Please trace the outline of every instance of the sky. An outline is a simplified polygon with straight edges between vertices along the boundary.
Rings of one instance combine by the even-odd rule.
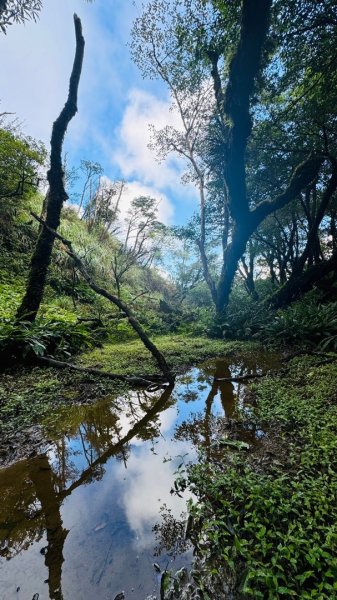
[[[43,141],[48,149],[52,123],[58,115],[66,100],[75,47],[73,20],[74,11],[81,18],[85,40],[85,55],[79,91],[78,113],[69,125],[64,147],[68,166],[78,166],[81,159],[96,161],[103,166],[105,175],[111,179],[126,179],[127,185],[122,207],[126,210],[132,198],[141,195],[151,195],[159,200],[159,218],[166,224],[183,224],[196,208],[196,196],[193,190],[180,183],[183,164],[173,157],[162,163],[157,162],[153,151],[149,149],[149,123],[160,128],[167,124],[179,126],[178,116],[170,110],[170,99],[164,84],[159,81],[143,80],[138,68],[131,61],[128,45],[133,20],[140,14],[141,0],[96,0],[92,4],[81,0],[44,0],[39,21],[10,27],[6,36],[0,34],[0,112],[6,111],[14,113],[21,123],[24,133]]]

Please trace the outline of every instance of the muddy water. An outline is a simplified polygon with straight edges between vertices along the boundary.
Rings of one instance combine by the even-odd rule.
[[[126,600],[143,600],[149,595],[159,598],[159,576],[153,564],[176,569],[182,564],[188,564],[191,558],[189,552],[175,559],[162,553],[158,558],[154,552],[156,541],[152,528],[160,519],[160,510],[163,505],[178,519],[185,508],[186,499],[171,493],[177,467],[181,463],[195,460],[198,448],[203,445],[209,453],[213,449],[220,422],[229,432],[238,406],[249,415],[251,408],[245,397],[245,386],[224,382],[221,378],[260,371],[276,365],[270,356],[260,356],[254,361],[243,363],[219,360],[208,362],[180,377],[174,389],[153,393],[134,391],[121,398],[109,398],[92,405],[63,409],[43,424],[51,441],[44,454],[17,464],[0,472],[0,600],[112,600],[124,589]],[[240,431],[239,438],[256,444],[263,433],[247,425]]]

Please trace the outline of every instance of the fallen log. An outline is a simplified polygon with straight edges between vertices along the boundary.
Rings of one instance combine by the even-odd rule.
[[[246,374],[247,375],[229,377],[221,378],[216,377],[215,379],[216,381],[229,382],[227,383],[234,382],[238,382],[246,381],[250,379],[257,378],[265,377],[268,373],[266,372],[262,372],[264,373]]]
[[[156,375],[148,375],[130,376],[111,373],[110,372],[88,367],[84,367],[63,361],[60,361],[50,357],[36,357],[38,362],[51,367],[61,369],[65,369],[107,378],[114,380],[124,381],[125,382],[137,386],[147,387],[156,384],[156,388],[160,390],[160,386],[166,382],[162,376]]]
[[[141,340],[144,345],[156,361],[164,376],[170,384],[174,385],[175,378],[170,369],[163,355],[151,340],[130,308],[118,297],[96,284],[87,270],[85,265],[79,256],[74,251],[71,241],[66,239],[49,226],[44,220],[31,210],[31,215],[55,238],[63,243],[65,252],[71,257],[82,276],[91,288],[98,294],[104,297],[121,310],[126,316],[129,323]]]

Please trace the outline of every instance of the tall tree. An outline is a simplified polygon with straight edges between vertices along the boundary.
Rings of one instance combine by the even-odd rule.
[[[167,73],[172,73],[172,79],[178,75],[178,90],[190,93],[189,74],[195,89],[212,78],[214,94],[209,106],[214,106],[212,119],[203,126],[205,146],[201,150],[207,176],[205,190],[211,204],[210,183],[216,174],[220,183],[219,194],[224,216],[228,210],[229,226],[223,247],[220,277],[214,278],[207,267],[207,254],[200,250],[205,279],[209,285],[220,322],[223,317],[238,264],[245,251],[249,239],[265,219],[296,199],[314,180],[324,184],[323,167],[332,173],[332,163],[323,140],[322,127],[332,121],[328,106],[320,107],[320,122],[314,119],[314,101],[311,92],[318,79],[320,86],[331,103],[333,94],[328,91],[324,74],[324,63],[334,61],[330,38],[336,27],[336,21],[333,17],[333,1],[326,3],[303,0],[292,2],[280,2],[276,0],[245,0],[229,3],[218,1],[180,0],[172,12],[169,2],[154,0],[148,6],[143,16],[137,20],[134,29],[134,56],[145,75],[167,77]],[[256,182],[267,174],[271,164],[275,175],[273,185],[258,187]],[[311,109],[311,128],[307,117],[302,125],[301,117],[309,101]],[[276,143],[281,128],[285,147],[281,155]],[[201,201],[199,247],[203,237],[203,209]],[[331,29],[328,36],[324,36],[322,23]],[[264,154],[259,151],[258,145],[264,137]],[[309,38],[310,53],[306,47]]]
[[[64,187],[64,172],[62,162],[62,149],[64,138],[69,122],[75,115],[77,111],[77,97],[84,52],[84,41],[80,18],[75,14],[74,19],[76,42],[76,49],[72,72],[70,78],[68,98],[59,116],[53,125],[51,140],[50,168],[47,175],[49,186],[45,220],[48,227],[55,231],[59,228],[62,207],[68,196]],[[34,322],[42,300],[55,237],[48,228],[43,227],[40,231],[34,252],[32,256],[26,292],[17,313],[17,320],[25,319]]]

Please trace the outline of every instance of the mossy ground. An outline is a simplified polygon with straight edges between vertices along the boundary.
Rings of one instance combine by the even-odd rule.
[[[172,371],[179,372],[208,358],[230,356],[249,357],[262,347],[257,343],[216,340],[202,337],[191,337],[180,335],[157,336],[153,340],[164,355]],[[150,374],[158,371],[157,365],[150,354],[139,340],[133,340],[122,344],[114,343],[106,344],[102,347],[82,354],[78,362],[85,366],[91,366],[116,373],[129,375]]]
[[[304,356],[293,359],[281,376],[267,378],[254,386],[256,402],[255,421],[268,432],[263,441],[248,453],[225,450],[221,460],[211,463],[204,459],[190,469],[187,483],[199,499],[199,503],[191,509],[198,523],[193,534],[204,574],[201,578],[205,589],[213,590],[219,600],[227,597],[228,593],[239,599],[252,598],[274,599],[291,598],[333,600],[337,597],[337,362],[334,357]],[[225,580],[228,585],[226,594],[222,585]]]

